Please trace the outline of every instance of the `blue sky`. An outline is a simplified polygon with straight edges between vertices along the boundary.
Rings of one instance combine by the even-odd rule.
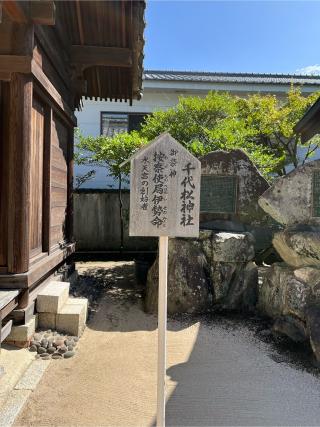
[[[144,68],[149,69],[242,72],[254,72],[289,73],[314,71],[320,75],[320,23],[320,1],[190,1],[148,0],[146,14],[147,27],[145,33],[146,42]]]

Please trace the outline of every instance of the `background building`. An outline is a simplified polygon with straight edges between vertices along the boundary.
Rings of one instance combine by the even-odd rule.
[[[101,134],[111,135],[115,132],[130,131],[139,128],[145,116],[157,110],[164,110],[177,105],[180,96],[197,96],[204,97],[210,91],[226,91],[238,96],[245,96],[256,93],[265,94],[274,94],[280,99],[284,98],[292,84],[301,87],[302,93],[306,96],[320,89],[320,76],[235,73],[219,73],[172,71],[161,71],[145,70],[143,80],[143,97],[139,100],[133,100],[132,105],[127,102],[101,101],[84,99],[83,104],[83,110],[76,113],[78,120],[78,125],[84,135],[97,136]],[[102,169],[97,169],[95,177],[81,186],[81,188],[106,188],[114,186],[114,181],[106,176],[107,172]],[[75,166],[75,175],[81,175],[93,168],[84,166]]]

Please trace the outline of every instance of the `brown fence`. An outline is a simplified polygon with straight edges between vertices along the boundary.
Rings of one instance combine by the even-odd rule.
[[[88,252],[97,251],[116,251],[120,249],[120,222],[118,192],[115,190],[97,190],[86,189],[75,191],[73,197],[74,219],[74,237],[76,241],[76,250]],[[124,251],[144,251],[155,250],[157,247],[157,239],[151,238],[129,237],[128,231],[129,217],[129,198],[130,194],[128,190],[123,190],[122,197],[124,208]]]

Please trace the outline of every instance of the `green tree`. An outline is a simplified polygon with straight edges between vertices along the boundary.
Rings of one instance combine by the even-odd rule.
[[[286,175],[289,165],[295,168],[309,160],[319,147],[320,139],[316,136],[306,143],[302,145],[300,135],[296,133],[294,127],[308,109],[319,97],[320,93],[314,93],[306,97],[302,96],[300,88],[296,88],[292,87],[283,101],[279,101],[274,95],[263,96],[255,94],[246,99],[238,99],[238,116],[244,121],[246,129],[250,129],[251,133],[247,138],[248,142],[261,146],[267,147],[267,152],[272,156],[278,160],[275,169],[271,171],[279,175]]]
[[[121,225],[120,236],[120,250],[123,251],[124,235],[124,223],[122,193],[123,183],[128,182],[130,164],[128,163],[121,168],[120,165],[126,160],[131,157],[133,153],[148,141],[139,135],[136,131],[129,133],[121,133],[117,134],[112,137],[102,136],[95,137],[82,135],[81,131],[77,129],[76,134],[77,144],[76,142],[75,160],[78,165],[88,165],[92,167],[103,167],[106,171],[106,175],[114,178],[118,185],[119,209],[120,227]]]
[[[309,159],[319,146],[319,138],[315,138],[303,147],[300,136],[295,133],[294,126],[309,107],[319,96],[318,92],[307,97],[302,96],[299,88],[291,88],[284,100],[280,101],[273,95],[262,95],[256,94],[243,99],[226,93],[210,92],[205,98],[195,97],[180,98],[178,105],[165,111],[159,111],[154,113],[147,118],[140,132],[141,137],[151,140],[162,132],[167,131],[195,155],[199,156],[218,149],[229,150],[239,148],[245,151],[253,161],[266,176],[282,175],[286,173],[286,166],[291,164],[295,167]],[[305,154],[303,158],[299,158],[299,148],[305,148]]]

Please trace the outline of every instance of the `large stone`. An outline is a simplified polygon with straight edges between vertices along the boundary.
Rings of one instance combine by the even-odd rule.
[[[308,339],[307,334],[305,323],[291,316],[282,316],[284,317],[277,318],[273,325],[273,332],[278,334],[287,336],[291,339],[296,342],[304,342]]]
[[[225,151],[220,150],[209,153],[200,158],[201,164],[201,175],[232,176],[236,177],[237,182],[236,195],[236,208],[234,213],[214,212],[201,212],[200,219],[201,224],[209,221],[220,220],[231,220],[254,226],[268,223],[269,218],[262,209],[258,206],[258,198],[268,189],[269,185],[249,158],[243,151],[239,150]]]
[[[70,284],[67,282],[50,281],[45,288],[41,290],[37,297],[37,311],[47,313],[58,313],[60,309],[64,306],[69,296],[69,292]]]
[[[39,328],[43,329],[47,329],[50,328],[55,329],[56,327],[56,314],[54,313],[38,313],[38,324]]]
[[[257,307],[260,313],[269,317],[274,318],[282,316],[285,304],[285,296],[286,286],[283,286],[288,275],[292,274],[292,269],[284,264],[275,263],[270,267],[259,270],[259,281],[258,302]]]
[[[85,328],[87,316],[88,306],[88,300],[84,298],[68,298],[67,302],[62,308],[56,316],[56,328],[60,331],[70,335],[81,336]]]
[[[210,270],[211,283],[213,295],[213,301],[214,305],[227,310],[241,310],[245,309],[249,311],[253,310],[257,300],[258,271],[256,266],[253,262],[245,263],[228,263],[219,262],[215,263],[212,263]]]
[[[303,267],[298,269],[294,270],[294,274],[297,279],[304,282],[304,283],[308,283],[314,290],[320,282],[320,269],[311,267]]]
[[[169,239],[168,272],[168,288],[167,309],[169,314],[180,313],[200,313],[208,310],[212,302],[212,298],[209,279],[206,273],[206,259],[198,244],[194,244],[194,240],[176,239]],[[156,312],[158,301],[158,282],[159,266],[158,258],[150,269],[148,274],[146,296],[146,310],[149,312]]]
[[[276,233],[273,239],[273,245],[283,260],[288,264],[294,267],[316,266],[320,268],[320,231],[302,231],[286,229],[286,230]]]
[[[314,354],[318,362],[320,362],[320,306],[318,305],[310,305],[306,311],[306,315],[307,325],[309,331],[310,337],[310,343]]]
[[[300,224],[320,225],[320,218],[314,216],[313,209],[313,186],[312,181],[313,171],[320,168],[320,160],[316,160],[308,163],[294,170],[285,176],[281,177],[274,181],[272,186],[263,193],[259,200],[259,205],[270,215],[277,221],[284,225],[289,226]]]
[[[256,302],[258,277],[256,265],[250,261],[254,257],[253,238],[249,233],[215,233],[211,231],[201,231],[199,239],[169,239],[168,270],[168,313],[172,314],[180,312],[187,313],[202,313],[215,306],[225,309],[237,310],[244,309],[252,309]],[[158,259],[149,271],[147,283],[146,300],[146,310],[154,313],[157,309],[158,291]]]
[[[249,261],[253,259],[255,254],[254,247],[254,237],[249,233],[214,232],[210,231],[200,231],[199,239],[206,257],[209,262],[220,262],[241,263]]]
[[[312,284],[306,283],[302,280],[298,279],[293,268],[281,263],[276,263],[264,270],[260,276],[258,303],[258,308],[261,313],[275,319],[282,316],[291,315],[305,322],[305,312],[308,305],[313,299],[314,288]]]

